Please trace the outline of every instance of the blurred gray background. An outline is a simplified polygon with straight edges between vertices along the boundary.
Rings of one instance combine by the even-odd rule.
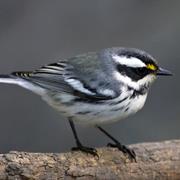
[[[180,57],[180,0],[171,1],[165,0],[152,1],[134,0],[100,0],[92,1],[78,0],[74,1],[66,0],[4,0],[0,0],[0,73],[8,73],[19,70],[32,70],[46,64],[54,62],[61,58],[69,57],[81,53],[89,51],[97,51],[105,47],[120,46],[136,47],[145,50],[154,56],[162,66],[167,68],[174,73],[174,77],[163,77],[158,79],[151,89],[147,102],[143,110],[135,115],[127,119],[111,125],[103,126],[122,142],[126,144],[147,141],[155,141],[176,138],[180,138],[180,77],[179,73]],[[45,103],[36,95],[20,87],[14,85],[0,84],[0,153],[7,152],[11,150],[31,151],[36,152],[59,152],[69,150],[74,144],[74,140],[68,122],[64,119],[54,110]],[[78,126],[78,132],[83,143],[90,146],[104,146],[109,140],[94,128],[82,128]]]

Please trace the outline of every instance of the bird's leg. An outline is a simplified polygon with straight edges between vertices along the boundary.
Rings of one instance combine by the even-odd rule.
[[[95,156],[98,156],[96,149],[89,147],[83,146],[80,141],[79,139],[76,131],[75,126],[72,119],[70,117],[69,119],[69,123],[70,125],[75,139],[77,147],[73,147],[72,150],[73,151],[80,151],[91,154]]]
[[[106,131],[101,127],[99,126],[97,126],[98,129],[113,141],[115,144],[110,143],[109,142],[107,146],[115,148],[117,148],[121,151],[126,154],[128,154],[129,158],[136,161],[136,155],[134,151],[135,150],[130,149],[124,145],[123,145],[117,140],[113,137]]]

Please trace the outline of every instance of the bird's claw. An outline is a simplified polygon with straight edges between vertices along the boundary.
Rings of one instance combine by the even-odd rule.
[[[133,149],[131,149],[127,147],[126,146],[119,143],[115,144],[109,143],[107,145],[108,147],[117,148],[125,154],[127,154],[132,161],[133,159],[136,163],[136,155]]]

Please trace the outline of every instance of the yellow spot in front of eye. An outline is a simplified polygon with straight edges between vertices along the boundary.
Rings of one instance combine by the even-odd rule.
[[[147,69],[149,69],[153,71],[157,70],[157,67],[153,64],[147,64],[146,68],[147,66]]]

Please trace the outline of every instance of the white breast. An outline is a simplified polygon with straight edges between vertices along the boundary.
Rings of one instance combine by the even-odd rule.
[[[146,100],[147,94],[143,95],[140,95],[136,97],[132,98],[132,92],[128,94],[127,95],[127,91],[123,91],[125,92],[121,94],[121,96],[117,98],[112,100],[106,101],[106,103],[100,104],[82,103],[84,102],[73,103],[74,96],[65,93],[57,94],[54,96],[47,96],[43,99],[49,104],[59,111],[60,113],[66,117],[73,117],[74,121],[80,124],[87,125],[97,125],[110,123],[118,121],[127,117],[128,116],[133,114],[140,110],[143,107]],[[124,98],[126,99],[122,102],[120,102]],[[116,105],[116,101],[121,103],[117,103]]]
[[[144,105],[147,97],[147,93],[143,95],[140,95],[136,97],[132,100],[130,101],[128,113],[129,113],[129,115],[133,114],[137,112],[141,109],[142,109],[142,108]]]

